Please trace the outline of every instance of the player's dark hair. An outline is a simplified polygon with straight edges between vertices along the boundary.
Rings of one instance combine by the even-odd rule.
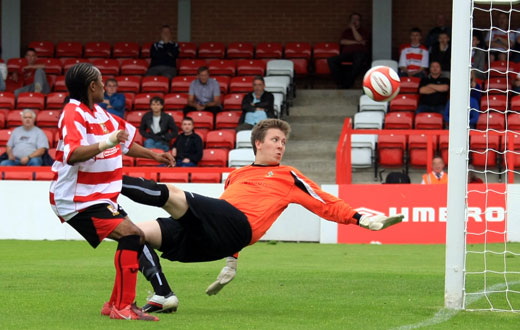
[[[88,90],[91,82],[95,81],[99,78],[100,74],[99,70],[96,67],[89,63],[78,63],[71,67],[67,72],[65,77],[65,81],[68,92],[71,99],[75,99],[85,104],[89,105]]]
[[[257,80],[263,81],[262,82],[264,85],[265,83],[265,81],[263,77],[261,76],[254,76],[253,81],[253,82]]]
[[[422,30],[421,29],[417,27],[413,27],[410,31],[410,33],[417,32],[421,34],[422,34]]]
[[[194,123],[194,121],[191,117],[187,116],[185,117],[184,117],[182,121],[190,121],[193,125]]]
[[[113,78],[110,78],[105,81],[105,85],[106,85],[110,82],[112,82],[116,84],[117,87],[118,85],[118,84],[117,80]]]
[[[199,74],[205,71],[208,71],[209,73],[209,68],[206,66],[202,66],[198,68],[197,73]]]
[[[159,102],[160,104],[164,106],[164,99],[158,96],[154,96],[150,101],[150,105],[152,105],[153,102]]]
[[[275,128],[281,130],[285,135],[288,140],[291,129],[289,124],[285,121],[279,119],[275,119],[271,118],[272,119],[266,119],[261,121],[253,127],[251,134],[251,141],[254,153],[256,156],[256,149],[255,142],[258,141],[263,142],[265,138],[268,129]]]
[[[26,51],[26,53],[30,51],[31,51],[37,54],[37,52],[35,48],[28,48]]]

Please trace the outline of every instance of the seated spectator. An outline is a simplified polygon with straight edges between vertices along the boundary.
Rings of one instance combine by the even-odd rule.
[[[493,26],[490,32],[487,33],[485,41],[489,45],[490,55],[490,61],[492,62],[497,60],[500,61],[507,61],[507,51],[512,47],[515,40],[515,32],[508,33],[509,18],[506,13],[500,12],[498,18],[498,22],[497,26]]]
[[[438,41],[431,49],[429,57],[431,62],[436,61],[440,63],[442,68],[441,76],[449,78],[450,77],[451,57],[451,50],[450,39],[449,35],[445,32],[439,33]]]
[[[341,54],[327,59],[330,71],[332,76],[335,80],[339,88],[351,88],[357,76],[362,72],[367,64],[369,56],[368,39],[369,38],[367,33],[361,26],[361,15],[358,13],[354,13],[350,15],[350,20],[348,28],[343,33],[340,40],[341,50]],[[347,61],[353,63],[349,68],[345,68],[341,63]],[[348,72],[344,72],[344,69],[349,69]]]
[[[487,79],[487,74],[486,72],[487,66],[486,62],[487,58],[487,53],[484,51],[485,47],[482,41],[482,37],[479,31],[474,31],[472,42],[472,55],[471,62],[472,72],[474,72],[476,78],[483,80]]]
[[[0,91],[5,91],[6,87],[5,81],[7,77],[7,66],[5,62],[0,58],[0,87]],[[0,46],[0,56],[1,58],[1,48]]]
[[[149,76],[164,76],[170,79],[176,75],[176,61],[179,54],[179,48],[177,43],[173,41],[172,31],[169,25],[163,25],[161,28],[161,39],[152,45],[150,51],[151,63],[146,75]]]
[[[416,113],[427,112],[443,113],[449,96],[449,79],[441,76],[441,66],[439,62],[433,61],[430,65],[430,74],[426,77],[422,78],[419,87],[419,93],[420,95],[418,107]]]
[[[163,112],[164,100],[157,96],[151,99],[150,104],[151,111],[150,111],[143,115],[139,130],[140,134],[145,138],[144,145],[145,148],[154,149],[160,149],[166,152],[169,151],[172,140],[177,136],[178,132],[173,117]]]
[[[405,77],[411,77],[412,76],[422,78],[426,76],[425,72],[428,67],[429,59],[429,55],[428,50],[425,46],[421,44],[422,34],[419,28],[416,27],[411,29],[410,34],[410,43],[401,45],[400,49],[399,68],[399,75]]]
[[[245,95],[242,102],[242,115],[238,123],[242,123],[250,129],[259,122],[268,118],[275,118],[274,105],[274,96],[272,93],[265,91],[265,82],[263,78],[264,77],[256,76],[253,81],[253,91]]]
[[[481,86],[475,79],[474,71],[472,71],[471,77],[470,108],[470,116],[469,118],[470,128],[474,129],[475,128],[479,118],[480,112]],[[448,101],[445,108],[443,117],[445,122],[446,126],[449,126],[449,120],[450,102]]]
[[[201,137],[194,132],[194,123],[193,119],[189,117],[185,117],[182,122],[182,133],[177,137],[172,150],[172,154],[176,161],[176,166],[181,167],[194,167],[201,160],[203,153],[203,146]]]
[[[449,36],[451,36],[451,29],[449,25],[445,15],[441,13],[439,13],[436,17],[436,26],[429,31],[426,38],[425,45],[430,51],[438,42],[438,37],[440,33],[445,33]]]
[[[32,166],[42,166],[43,162],[42,157],[49,147],[48,139],[43,131],[35,125],[36,114],[31,110],[27,109],[22,111],[22,117],[23,125],[14,129],[8,141],[6,153],[9,158],[0,162],[0,166],[17,166],[21,165]]]
[[[447,184],[448,180],[448,176],[444,169],[445,165],[443,160],[441,156],[435,155],[432,161],[432,172],[424,174],[422,178],[422,184]]]
[[[106,80],[105,86],[104,101],[98,104],[100,106],[110,113],[124,119],[125,105],[125,95],[121,93],[117,93],[118,84],[116,79],[111,78]]]
[[[188,104],[184,109],[184,115],[191,111],[209,111],[216,115],[217,113],[221,111],[221,106],[220,87],[217,81],[209,76],[209,70],[207,66],[203,66],[198,69],[198,79],[193,80],[190,85],[189,92]]]
[[[42,64],[36,64],[38,57],[35,49],[30,48],[26,51],[25,58],[27,61],[27,65],[23,67],[18,71],[13,72],[10,78],[17,83],[21,79],[23,83],[23,87],[16,89],[14,93],[16,97],[21,93],[26,92],[36,92],[46,94],[50,93],[50,87],[44,70],[46,65]]]

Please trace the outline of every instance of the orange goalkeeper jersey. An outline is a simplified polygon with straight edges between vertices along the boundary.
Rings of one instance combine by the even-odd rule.
[[[227,201],[246,215],[251,226],[252,232],[251,245],[259,240],[287,207],[291,203],[299,204],[322,218],[340,223],[358,223],[353,217],[356,212],[353,208],[342,200],[321,190],[318,185],[306,177],[294,167],[278,165],[274,166],[252,165],[232,171],[226,181],[225,190],[220,198]]]

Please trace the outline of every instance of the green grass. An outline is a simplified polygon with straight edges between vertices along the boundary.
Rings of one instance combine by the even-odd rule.
[[[0,313],[0,329],[278,329],[389,329],[430,320],[443,306],[444,282],[444,245],[330,245],[283,243],[273,244],[259,243],[244,250],[240,256],[237,278],[216,296],[208,297],[204,292],[208,284],[213,281],[223,265],[223,261],[209,263],[185,264],[163,261],[163,268],[180,300],[179,312],[160,316],[160,323],[114,321],[99,314],[103,302],[109,298],[114,278],[113,256],[116,245],[112,242],[105,242],[96,250],[91,249],[85,241],[0,241],[2,256],[0,267],[0,294],[2,305]],[[432,329],[518,329],[520,320],[518,314],[489,312],[460,312],[447,321],[425,328]],[[137,294],[138,303],[143,304],[150,286],[139,274]],[[518,263],[520,258],[508,258],[508,263]]]

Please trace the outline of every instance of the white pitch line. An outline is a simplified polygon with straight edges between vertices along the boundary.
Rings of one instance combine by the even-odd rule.
[[[448,309],[442,308],[431,318],[424,321],[418,323],[401,326],[393,329],[396,330],[407,330],[416,329],[428,326],[434,325],[445,322],[452,318],[461,310],[453,309]],[[483,293],[479,295],[472,295],[466,298],[466,305],[470,306],[469,305],[484,297]],[[506,284],[499,283],[501,284],[496,284],[488,288],[489,291],[502,290],[506,288]],[[513,282],[509,282],[509,286],[513,285],[520,284],[520,281]]]

